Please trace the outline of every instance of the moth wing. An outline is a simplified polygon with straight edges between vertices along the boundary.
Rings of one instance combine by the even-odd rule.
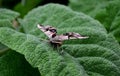
[[[70,36],[68,35],[64,35],[64,34],[59,36],[61,40],[65,40],[74,39],[83,39],[90,38],[86,36],[82,36],[78,33],[72,32],[67,33],[71,35]]]
[[[43,32],[45,32],[46,31],[45,26],[43,26],[39,24],[36,26]]]
[[[90,37],[81,36],[79,37],[70,37],[70,39],[85,39]]]
[[[52,26],[43,26],[39,24],[36,26],[49,38],[51,38],[52,34],[53,35],[50,31],[46,31],[46,29],[47,27],[51,27]]]

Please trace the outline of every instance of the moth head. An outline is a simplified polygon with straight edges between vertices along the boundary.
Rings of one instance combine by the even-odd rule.
[[[56,35],[57,31],[56,28],[50,26],[46,26],[45,28],[47,32],[48,31],[52,33],[55,33]]]
[[[55,29],[54,27],[47,25],[48,26],[44,26],[40,24],[38,24],[37,27],[45,32],[49,32],[48,31],[52,33],[57,33],[56,27]]]

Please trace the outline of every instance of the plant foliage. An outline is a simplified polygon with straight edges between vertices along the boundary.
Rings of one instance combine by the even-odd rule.
[[[101,24],[96,20],[82,13],[75,12],[73,11],[69,8],[63,5],[57,4],[46,4],[48,5],[41,6],[30,11],[24,18],[24,19],[19,20],[21,26],[23,27],[24,33],[17,31],[16,30],[9,27],[1,27],[0,30],[0,42],[8,47],[13,50],[25,56],[25,59],[29,62],[31,66],[38,69],[41,76],[119,76],[120,74],[120,49],[119,45],[112,34],[108,34],[103,25]],[[45,40],[48,40],[44,33],[40,31],[37,27],[38,22],[40,24],[47,25],[51,25],[57,28],[58,28],[58,34],[60,34],[68,32],[77,32],[81,34],[82,35],[89,36],[89,38],[84,40],[71,40],[65,41],[63,45],[59,48],[55,49]],[[62,53],[60,52],[63,51]]]
[[[119,7],[120,1],[118,0],[98,0],[100,1],[96,0],[68,0],[70,1],[69,6],[74,10],[79,12],[83,12],[87,14],[100,21],[106,28],[108,32],[113,34],[120,43],[120,28],[119,24],[120,26],[120,21],[118,20],[120,20],[119,16],[120,6]]]
[[[35,71],[35,67],[34,69],[25,59],[24,56],[14,51],[10,50],[8,51],[10,52],[8,52],[4,55],[1,57],[0,58],[0,70],[1,68],[0,75],[3,76],[40,76],[40,74],[36,69]]]

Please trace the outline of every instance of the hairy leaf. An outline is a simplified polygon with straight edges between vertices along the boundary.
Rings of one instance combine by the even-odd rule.
[[[3,27],[9,27],[13,28],[13,23],[15,19],[19,16],[19,13],[6,9],[2,8],[0,8],[0,28]],[[0,44],[0,55],[4,54],[7,50],[9,48],[7,47],[1,43]]]
[[[119,45],[116,41],[112,35],[108,34],[107,33],[104,27],[97,21],[88,16],[83,14],[84,13],[78,13],[73,11],[67,7],[62,5],[56,4],[50,4],[34,9],[25,16],[23,20],[19,21],[24,28],[26,34],[18,32],[9,28],[0,28],[0,42],[12,49],[24,55],[27,60],[33,67],[37,67],[42,75],[45,76],[119,76],[120,74],[120,49]],[[46,25],[50,25],[54,26],[59,29],[58,30],[58,34],[60,34],[68,32],[77,32],[81,34],[82,35],[89,36],[89,38],[84,40],[73,40],[65,41],[65,43],[61,47],[57,49],[53,49],[46,41],[40,39],[47,39],[43,32],[40,31],[37,27],[38,22],[40,24]],[[59,52],[63,51],[63,53]]]
[[[104,12],[105,10],[105,8],[109,1],[113,1],[111,0],[69,0],[70,4],[69,2],[69,6],[74,10],[79,12],[83,12],[93,17],[97,16],[95,15],[98,14],[101,12]]]
[[[3,19],[1,20],[6,19],[8,19],[12,21],[13,20],[20,15],[19,14],[19,13],[6,9],[0,8],[0,20]]]
[[[109,33],[113,33],[117,40],[120,42],[120,25],[119,27],[120,23],[120,15],[119,17],[120,13],[120,5],[119,7],[120,1],[118,0],[114,0],[116,1],[111,1],[108,5],[107,7],[106,5],[106,11],[100,14],[102,15],[99,15],[99,13],[96,17],[96,19],[97,19],[106,26],[107,29]],[[106,17],[105,17],[101,14],[106,13]],[[103,20],[99,17],[104,17],[104,20]]]
[[[82,35],[88,35],[90,37],[87,42],[88,44],[88,42],[92,43],[100,41],[106,39],[107,34],[105,28],[98,22],[87,16],[82,13],[73,12],[71,9],[64,7],[66,6],[59,7],[58,5],[58,7],[46,5],[47,6],[40,7],[28,13],[27,17],[26,15],[25,17],[22,24],[26,33],[28,33],[32,34],[36,36],[43,37],[43,38],[45,37],[44,33],[43,33],[35,26],[39,23],[40,24],[46,25],[50,25],[55,27],[58,28],[58,33],[60,34],[68,32],[77,32],[81,34]],[[49,11],[49,10],[53,10],[54,11]],[[86,41],[85,39],[84,43]],[[95,29],[98,28],[97,30]],[[77,42],[79,41],[78,39]],[[58,9],[60,10],[57,10]],[[90,28],[87,28],[88,27]]]
[[[96,0],[84,0],[86,1],[82,0],[70,0],[69,6],[74,10],[79,12],[83,12],[93,17],[101,22],[106,28],[108,32],[114,34],[114,35],[119,42],[120,42],[120,25],[119,27],[120,21],[119,15],[120,13],[120,5],[119,7],[120,1],[118,0],[98,0],[100,1]]]
[[[20,33],[8,28],[1,28],[0,31],[1,39],[0,40],[3,43],[13,49],[16,50],[21,53],[25,55],[25,57],[33,67],[38,67],[38,68],[40,72],[43,76],[52,75],[50,76],[55,76],[59,74],[61,76],[67,75],[71,76],[75,76],[78,75],[76,76],[82,75],[87,76],[87,75],[84,70],[82,66],[75,62],[76,60],[74,59],[70,56],[66,54],[65,53],[65,58],[64,56],[60,56],[57,52],[57,49],[56,51],[52,51],[54,50],[42,41],[40,43],[39,39],[31,35],[27,35]],[[3,33],[5,34],[1,34],[1,33]],[[9,40],[8,38],[9,36]],[[7,32],[8,31],[10,32]],[[17,43],[14,43],[15,42]]]
[[[13,25],[15,20],[19,15],[19,13],[6,9],[1,8],[0,11],[0,27],[12,27],[13,26],[12,23]]]

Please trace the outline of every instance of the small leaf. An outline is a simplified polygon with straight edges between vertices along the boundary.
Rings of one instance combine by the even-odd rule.
[[[19,15],[19,13],[6,9],[1,8],[0,11],[0,27],[13,27],[13,22]]]
[[[0,11],[0,20],[3,19],[1,20],[5,19],[9,19],[11,21],[18,17],[19,15],[19,13],[6,9],[1,8]]]

